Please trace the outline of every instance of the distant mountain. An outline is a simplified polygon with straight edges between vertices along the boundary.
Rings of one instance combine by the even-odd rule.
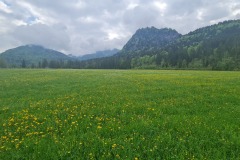
[[[94,54],[83,56],[79,59],[72,56],[67,56],[59,52],[47,49],[40,46],[30,45],[18,47],[7,51],[0,55],[0,67],[12,66],[23,67],[27,65],[35,64],[44,59],[49,62],[48,65],[41,65],[41,68],[89,68],[93,69],[97,68],[102,69],[129,69],[133,68],[140,69],[183,69],[234,70],[240,70],[240,20],[230,20],[209,26],[203,27],[184,35],[182,35],[173,29],[166,28],[160,29],[153,27],[142,28],[136,31],[136,32],[126,44],[121,51],[113,51],[98,52]],[[61,63],[66,60],[68,62]]]
[[[120,51],[117,49],[113,49],[111,50],[97,51],[96,53],[90,54],[85,55],[77,57],[77,59],[82,61],[91,59],[100,58],[112,56]]]
[[[136,32],[119,53],[113,56],[94,60],[90,60],[79,65],[82,68],[119,68],[126,69],[135,68],[178,69],[198,69],[221,70],[240,70],[240,20],[229,20],[231,21],[226,21],[213,25],[201,28],[198,29],[185,35],[181,35],[172,29],[157,29],[153,27],[140,29],[136,31]]]
[[[124,46],[121,52],[133,53],[145,51],[154,50],[160,49],[164,47],[170,43],[181,37],[181,34],[180,34],[175,30],[167,28],[159,29],[152,27],[151,28],[147,27],[147,28],[138,29],[136,32],[131,38]]]
[[[24,46],[20,46],[16,48],[7,50],[1,54],[0,55],[0,59],[4,60],[8,65],[8,66],[12,67],[13,66],[18,67],[24,64],[26,67],[32,65],[38,65],[38,63],[43,61],[44,60],[49,61],[47,62],[54,61],[63,61],[70,60],[71,58],[64,54],[60,52],[54,50],[48,49],[38,45],[26,45]]]

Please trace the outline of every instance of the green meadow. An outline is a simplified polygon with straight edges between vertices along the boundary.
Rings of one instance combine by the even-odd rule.
[[[128,160],[169,159],[240,159],[240,72],[187,71],[127,70],[49,70],[7,69],[0,71],[0,159],[36,159],[40,160],[61,159],[121,159]]]

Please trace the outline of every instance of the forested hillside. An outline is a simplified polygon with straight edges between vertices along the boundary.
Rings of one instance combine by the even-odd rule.
[[[198,29],[183,36],[170,29],[163,29],[147,28],[138,30],[129,42],[124,46],[122,51],[116,55],[112,57],[92,60],[83,62],[79,66],[86,68],[135,68],[170,69],[199,69],[222,70],[240,70],[240,20],[232,20]],[[157,31],[159,37],[159,41],[157,41],[156,35]],[[164,39],[170,40],[162,43]],[[135,38],[140,37],[142,38]]]
[[[172,42],[181,37],[181,34],[174,30],[166,28],[160,29],[154,28],[156,27],[150,27],[152,28],[146,27],[148,28],[143,28],[136,31],[136,32],[132,37],[126,44],[123,48],[121,52],[121,54],[135,54],[148,51],[161,49]]]
[[[184,36],[179,39],[173,44],[168,46],[162,50],[156,56],[156,65],[162,67],[166,67],[170,66],[178,68],[205,68],[217,70],[230,70],[239,69],[240,67],[240,21],[227,21],[219,24],[199,29]]]
[[[26,46],[22,46],[12,49],[10,49],[0,54],[0,67],[23,67],[21,68],[29,67],[36,68],[34,67],[44,68],[48,66],[53,66],[51,67],[57,68],[61,66],[61,64],[62,64],[68,60],[71,60],[71,58],[64,54],[60,52],[53,50],[44,48],[44,47],[36,45],[24,45]]]

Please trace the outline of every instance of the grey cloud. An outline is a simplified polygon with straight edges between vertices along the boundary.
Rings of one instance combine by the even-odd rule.
[[[151,26],[155,24],[157,18],[160,17],[159,13],[155,10],[152,9],[152,8],[144,6],[140,6],[130,10],[126,11],[124,14],[123,19],[123,23],[130,28],[135,30],[139,28],[140,27],[144,27]]]
[[[165,0],[165,1],[168,5],[167,12],[166,14],[171,15],[182,15],[191,14],[196,11],[196,9],[202,6],[203,4],[202,0],[196,0],[198,1],[192,0],[173,0],[169,1]]]
[[[216,6],[212,6],[214,7],[209,7],[205,12],[203,17],[205,21],[217,20],[228,16],[230,15],[230,12],[222,7]],[[214,12],[211,11],[215,10],[214,11]]]
[[[21,42],[24,44],[37,44],[52,48],[54,49],[65,50],[69,49],[69,42],[70,40],[68,35],[65,30],[66,30],[66,27],[61,25],[48,26],[43,24],[35,24],[33,25],[22,26],[18,27],[12,34],[12,38],[13,37],[20,42]]]
[[[240,3],[236,0],[227,1],[223,0],[200,0],[196,1],[192,0],[124,0],[120,1],[112,0],[93,1],[85,0],[72,0],[68,1],[64,0],[53,1],[45,0],[36,0],[32,1],[22,0],[3,0],[9,5],[9,9],[13,12],[0,12],[0,35],[2,43],[0,45],[0,51],[3,51],[4,49],[28,43],[36,43],[54,49],[59,50],[78,55],[94,52],[98,50],[117,48],[121,49],[131,36],[138,28],[142,28],[148,26],[154,26],[159,28],[166,27],[171,27],[184,34],[195,29],[217,22],[224,20],[240,18]],[[166,4],[166,8],[162,11],[160,6],[156,6],[157,2],[159,5]]]

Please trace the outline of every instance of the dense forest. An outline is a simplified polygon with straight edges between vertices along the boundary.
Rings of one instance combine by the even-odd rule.
[[[230,20],[213,25],[198,29],[185,35],[181,35],[177,31],[168,28],[158,29],[154,27],[150,27],[139,29],[125,45],[122,50],[112,56],[108,57],[91,59],[82,61],[72,57],[68,57],[60,53],[51,51],[50,49],[51,55],[55,54],[55,57],[38,59],[30,62],[29,60],[25,58],[17,57],[18,64],[13,65],[11,64],[12,58],[9,59],[9,54],[0,54],[0,67],[4,68],[4,67],[53,68],[65,68],[88,69],[197,69],[220,70],[240,70],[240,20]],[[43,54],[44,48],[41,48],[41,54]],[[25,57],[29,57],[29,55],[25,55]],[[30,51],[35,54],[34,51]],[[34,56],[32,53],[30,56]]]

